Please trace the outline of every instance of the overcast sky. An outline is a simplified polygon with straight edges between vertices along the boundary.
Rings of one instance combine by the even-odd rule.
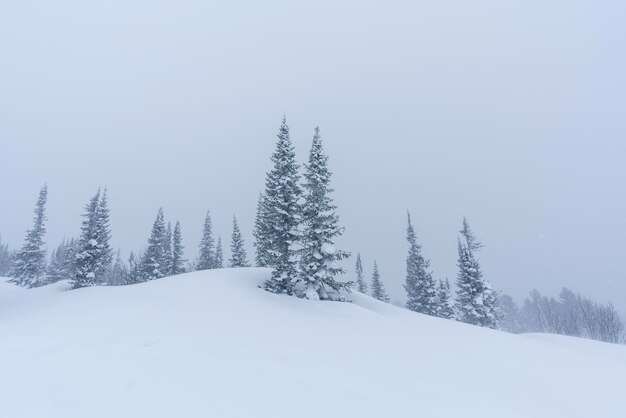
[[[315,126],[319,124],[334,175],[335,196],[346,232],[340,243],[349,251],[361,253],[369,276],[374,258],[394,299],[403,298],[406,211],[410,209],[423,248],[437,278],[456,277],[456,235],[464,214],[486,246],[481,254],[484,271],[495,287],[520,298],[533,288],[555,294],[564,285],[600,300],[610,299],[626,313],[626,47],[626,7],[622,1],[314,1],[253,1],[243,2],[110,0],[105,2],[2,0],[0,10],[0,235],[14,248],[21,245],[40,186],[49,183],[48,249],[52,249],[64,237],[78,234],[82,207],[101,185],[109,188],[114,244],[125,253],[143,248],[158,207],[163,206],[167,219],[180,221],[189,258],[195,254],[205,211],[210,207],[218,233],[229,242],[232,213],[238,216],[249,246],[257,196],[263,185],[281,118],[285,111],[300,161],[305,159]]]

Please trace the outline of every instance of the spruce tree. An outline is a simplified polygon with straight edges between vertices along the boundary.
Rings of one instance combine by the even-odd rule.
[[[75,257],[75,273],[72,279],[72,287],[76,288],[99,285],[104,283],[106,274],[109,269],[112,258],[112,252],[109,243],[110,236],[109,215],[107,196],[106,189],[102,196],[99,189],[97,193],[85,207],[83,223],[81,229],[81,235]]]
[[[407,299],[406,308],[413,311],[433,316],[437,315],[437,291],[434,279],[429,271],[430,262],[423,257],[421,247],[418,243],[416,234],[412,224],[410,214],[407,214],[407,240],[409,244],[409,249],[406,261],[406,280],[404,286],[407,293]]]
[[[267,174],[264,207],[265,212],[264,219],[267,224],[267,235],[263,241],[269,244],[268,257],[268,266],[273,268],[272,277],[264,284],[264,288],[271,292],[293,294],[293,290],[297,277],[297,269],[296,248],[299,238],[300,208],[298,203],[301,193],[299,185],[298,166],[295,160],[295,154],[285,116],[282,122],[278,135],[276,149],[271,158],[274,165],[272,170]]]
[[[238,226],[237,220],[235,216],[233,216],[233,228],[231,244],[231,257],[229,261],[229,266],[234,268],[243,267],[249,267],[250,265],[247,258],[244,241]]]
[[[121,257],[121,252],[118,250],[116,254],[114,262],[111,266],[108,273],[106,283],[111,286],[121,286],[129,284],[129,269],[125,264]]]
[[[164,239],[163,244],[165,261],[166,275],[171,275],[173,259],[173,251],[172,242],[173,238],[172,233],[171,222],[168,222],[165,234],[163,238]]]
[[[128,273],[127,284],[133,284],[138,283],[142,281],[141,268],[141,260],[143,259],[143,255],[136,256],[131,250],[128,261]]]
[[[444,280],[446,281],[439,280],[439,285],[437,291],[437,309],[436,316],[446,319],[452,319],[455,317],[453,305],[452,296],[448,279]]]
[[[472,232],[466,219],[463,218],[463,228],[460,232],[461,236],[458,240],[458,262],[459,272],[457,276],[457,287],[456,308],[459,320],[471,324],[495,329],[498,328],[498,316],[496,308],[496,296],[491,287],[490,283],[485,280],[482,274],[478,260],[475,254],[482,246],[476,239]]]
[[[79,241],[72,237],[66,244],[64,261],[63,264],[63,275],[65,280],[69,280],[71,283],[75,279],[77,270],[77,256],[79,249]]]
[[[203,235],[199,247],[199,253],[197,263],[196,270],[205,270],[214,268],[215,264],[215,254],[214,241],[212,229],[212,222],[210,212],[207,210],[203,228]]]
[[[371,287],[372,291],[372,297],[384,302],[388,302],[391,300],[387,294],[380,276],[376,261],[375,260],[374,265]]]
[[[218,237],[217,246],[216,244],[215,261],[215,268],[219,269],[224,268],[224,262],[223,247],[221,237]]]
[[[356,270],[356,280],[355,282],[357,290],[362,293],[366,294],[368,290],[367,284],[364,278],[362,263],[359,252],[357,255],[355,272]]]
[[[66,262],[67,256],[68,244],[65,239],[61,243],[51,254],[47,269],[46,278],[45,282],[48,284],[55,283],[61,280],[68,279],[66,275]]]
[[[272,246],[270,232],[270,225],[268,217],[267,205],[268,205],[266,196],[260,193],[258,200],[253,234],[254,238],[255,256],[256,267],[268,267],[271,263],[270,251]]]
[[[34,224],[32,228],[27,231],[25,241],[21,249],[16,253],[10,273],[11,282],[26,287],[36,287],[44,284],[44,280],[46,264],[46,251],[44,247],[44,236],[46,232],[45,222],[46,220],[45,208],[47,200],[47,185],[44,185],[40,191],[39,196],[34,209]]]
[[[166,231],[163,210],[160,208],[152,228],[150,237],[148,241],[148,246],[141,263],[140,272],[141,281],[147,281],[161,278],[167,275],[169,270],[168,261],[168,257],[165,246]]]
[[[331,195],[333,190],[330,186],[331,173],[327,167],[328,158],[323,149],[319,128],[316,126],[308,161],[305,165],[304,199],[301,215],[302,229],[301,235],[300,266],[300,281],[302,285],[298,292],[300,296],[310,299],[331,300],[341,300],[340,291],[347,290],[350,283],[346,283],[336,280],[336,276],[345,272],[336,263],[348,257],[349,253],[335,248],[335,241],[344,231],[338,224],[339,220]]]
[[[184,248],[182,244],[182,235],[180,223],[176,222],[173,234],[172,241],[172,255],[170,275],[180,274],[185,272],[185,261],[183,252]]]

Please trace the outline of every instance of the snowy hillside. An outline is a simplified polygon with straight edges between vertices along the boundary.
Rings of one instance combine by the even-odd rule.
[[[626,414],[623,383],[626,372],[626,347],[570,338],[512,335],[412,313],[356,293],[354,303],[316,302],[267,293],[256,286],[270,274],[264,269],[234,269],[197,272],[125,287],[95,287],[66,292],[64,282],[28,291],[0,281],[0,416],[13,418],[158,417],[444,417],[623,418]]]

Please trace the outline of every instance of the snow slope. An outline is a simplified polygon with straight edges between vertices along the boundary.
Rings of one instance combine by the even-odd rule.
[[[89,288],[65,292],[65,282],[28,291],[0,281],[0,416],[13,418],[170,417],[442,417],[625,418],[626,402],[622,384],[626,375],[626,347],[585,341],[583,350],[578,339],[555,340],[536,336],[517,336],[415,314],[355,293],[354,303],[316,302],[267,293],[256,286],[268,276],[268,270],[250,268],[191,273],[133,286]]]

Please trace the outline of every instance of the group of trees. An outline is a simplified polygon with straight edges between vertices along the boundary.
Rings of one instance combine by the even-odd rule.
[[[188,263],[184,256],[181,226],[177,221],[173,229],[170,222],[166,224],[162,208],[158,211],[145,250],[136,256],[132,251],[127,262],[123,261],[119,249],[115,255],[110,244],[111,232],[107,192],[98,191],[89,201],[84,210],[80,237],[63,240],[52,252],[48,262],[45,247],[47,188],[45,184],[40,192],[35,208],[33,227],[27,231],[23,247],[12,254],[7,245],[0,242],[0,276],[8,275],[15,284],[31,288],[67,279],[74,288],[102,285],[125,285],[152,280],[193,270],[223,268],[223,251],[220,237],[215,247],[213,241],[211,219],[208,213],[205,221],[202,240],[199,247],[199,255],[197,263]],[[249,266],[243,238],[236,219],[233,216],[232,256],[229,262],[229,267],[245,267]]]
[[[614,343],[623,343],[625,338],[625,329],[624,324],[619,314],[610,302],[606,304],[598,303],[573,292],[564,287],[557,298],[544,296],[534,289],[524,301],[521,310],[510,296],[502,295],[499,299],[499,304],[503,314],[501,329],[514,333],[531,332],[543,332],[574,336],[580,336],[602,341]]]
[[[259,196],[254,227],[255,262],[257,266],[273,268],[271,276],[262,287],[271,292],[288,294],[303,298],[325,300],[344,300],[343,291],[356,290],[385,302],[390,301],[375,260],[370,284],[366,283],[360,253],[356,258],[356,281],[338,281],[338,275],[345,273],[338,263],[350,254],[335,247],[335,240],[343,233],[332,197],[331,176],[319,129],[315,128],[308,160],[300,174],[287,122],[283,117],[272,158],[273,167],[266,175],[265,190]],[[35,287],[65,279],[75,288],[99,285],[124,285],[152,280],[189,271],[221,268],[225,265],[221,237],[214,238],[210,212],[206,214],[197,258],[189,263],[185,258],[180,222],[166,222],[163,210],[159,208],[145,249],[138,254],[132,253],[126,263],[118,250],[115,255],[110,245],[111,231],[107,191],[97,191],[84,208],[80,237],[66,239],[52,252],[48,263],[45,249],[47,186],[43,185],[36,203],[32,228],[27,231],[23,246],[13,253],[0,239],[0,276],[9,274],[12,282],[25,287]],[[558,299],[543,297],[535,289],[519,310],[512,297],[497,294],[483,276],[477,253],[482,247],[471,230],[468,222],[464,217],[457,243],[458,254],[455,298],[448,279],[436,281],[430,268],[430,261],[424,257],[410,214],[408,214],[406,236],[408,247],[404,288],[406,292],[406,309],[424,314],[512,332],[547,332],[586,337],[613,342],[623,341],[625,326],[611,304],[599,304],[563,288]],[[228,266],[234,268],[250,266],[237,220],[234,216]]]
[[[330,186],[331,173],[327,164],[328,158],[323,149],[319,128],[315,129],[308,160],[304,167],[304,182],[300,182],[299,166],[296,162],[294,148],[285,118],[283,118],[275,150],[271,158],[274,167],[267,174],[264,192],[259,197],[254,233],[257,265],[272,268],[272,277],[263,285],[266,290],[276,293],[283,293],[309,299],[332,300],[342,300],[341,291],[348,288],[351,284],[337,280],[336,276],[344,272],[337,262],[348,257],[348,253],[335,248],[335,239],[343,233],[331,195],[333,190]]]

